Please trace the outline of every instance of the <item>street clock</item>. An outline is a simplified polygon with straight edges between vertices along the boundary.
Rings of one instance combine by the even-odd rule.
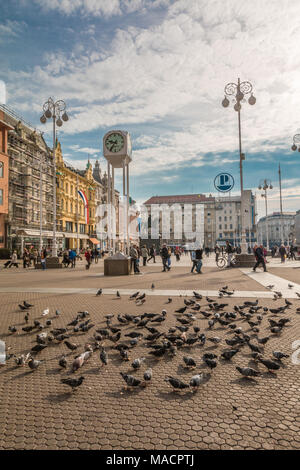
[[[130,135],[127,131],[111,130],[104,135],[103,140],[103,154],[106,159],[111,163],[113,167],[117,168],[121,168],[125,164],[130,163],[132,159],[131,156],[132,151]]]

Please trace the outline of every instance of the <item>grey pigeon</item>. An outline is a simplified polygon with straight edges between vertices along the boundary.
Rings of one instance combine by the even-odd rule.
[[[30,358],[28,362],[28,366],[29,366],[31,370],[33,370],[37,369],[42,362],[43,361],[36,360],[32,358]]]
[[[64,355],[62,355],[62,356],[59,360],[59,366],[63,368],[66,368],[67,366],[67,361]]]
[[[248,367],[243,368],[238,366],[236,366],[236,368],[240,374],[247,378],[252,377],[256,377],[261,375],[261,372],[258,371],[252,368]]]
[[[279,351],[273,351],[272,353],[274,357],[275,358],[280,361],[281,361],[282,358],[287,358],[290,356],[287,354],[285,354]]]
[[[184,356],[183,355],[183,360],[186,366],[190,368],[191,367],[196,367],[196,363],[194,359],[192,357]]]
[[[164,380],[170,384],[174,389],[179,390],[184,389],[190,387],[188,386],[190,385],[186,384],[180,380],[171,376],[167,376]]]
[[[138,358],[133,361],[132,364],[131,364],[134,369],[136,369],[140,368],[142,363],[144,362],[146,358],[144,357],[140,358]]]
[[[100,359],[103,365],[107,365],[108,361],[108,356],[105,350],[104,349],[103,347],[100,353]]]
[[[203,376],[202,374],[196,374],[198,375],[194,375],[190,380],[190,382],[189,384],[191,388],[196,389],[200,386]]]
[[[142,382],[134,377],[134,376],[120,372],[121,375],[125,382],[126,382],[127,386],[131,387],[135,387],[140,385],[141,383]]]
[[[145,371],[144,376],[144,380],[147,382],[151,381],[152,377],[152,370],[150,367],[149,369]]]

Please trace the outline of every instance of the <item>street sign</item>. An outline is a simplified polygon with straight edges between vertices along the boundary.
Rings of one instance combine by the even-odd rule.
[[[225,173],[220,173],[215,177],[214,184],[215,188],[220,192],[227,192],[231,190],[234,186],[234,179],[231,174]]]

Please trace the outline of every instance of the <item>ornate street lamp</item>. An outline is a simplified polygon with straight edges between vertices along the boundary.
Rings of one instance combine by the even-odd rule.
[[[62,100],[58,100],[55,102],[53,98],[50,97],[43,105],[43,114],[40,118],[40,123],[45,124],[47,120],[52,118],[53,122],[53,187],[53,233],[52,252],[52,256],[57,259],[57,252],[56,229],[56,163],[55,158],[56,136],[56,124],[59,128],[63,125],[63,121],[67,122],[69,118],[66,112],[66,103]]]
[[[249,105],[254,105],[256,103],[256,99],[253,94],[253,87],[251,83],[247,81],[241,82],[238,77],[238,83],[228,83],[225,87],[225,96],[222,102],[222,106],[226,108],[230,105],[231,100],[234,104],[234,109],[238,114],[238,121],[239,143],[240,165],[240,176],[241,198],[241,248],[242,254],[247,254],[247,248],[245,227],[244,218],[244,206],[243,183],[243,170],[242,163],[245,159],[245,155],[242,151],[241,132],[241,118],[240,114],[242,105],[246,100],[246,96],[250,94],[248,101]]]
[[[267,202],[267,190],[272,190],[273,188],[273,184],[272,186],[271,180],[267,179],[263,179],[265,180],[261,180],[258,187],[259,190],[263,190],[265,192],[260,195],[265,199],[266,219],[265,225],[266,227],[266,245],[267,252],[269,249],[269,241],[268,222],[267,216],[268,211]]]

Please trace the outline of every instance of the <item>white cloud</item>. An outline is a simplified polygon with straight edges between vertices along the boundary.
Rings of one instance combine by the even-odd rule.
[[[224,152],[238,152],[237,115],[232,106],[226,109],[221,106],[225,84],[240,79],[252,81],[257,102],[252,108],[247,102],[242,104],[242,135],[243,151],[257,162],[271,160],[273,150],[289,152],[293,133],[298,128],[300,119],[300,60],[298,52],[300,39],[299,17],[300,7],[298,0],[290,0],[279,4],[273,0],[253,0],[247,3],[239,0],[188,0],[147,2],[143,0],[110,1],[94,0],[36,0],[45,8],[58,10],[66,14],[81,13],[106,17],[162,7],[168,8],[159,22],[144,28],[134,26],[118,28],[108,49],[101,49],[101,42],[91,50],[74,49],[73,54],[58,52],[46,56],[46,65],[37,67],[31,72],[9,73],[14,90],[13,98],[17,109],[26,101],[36,108],[50,95],[65,99],[71,119],[64,126],[64,133],[73,134],[109,127],[125,128],[143,125],[143,134],[136,133],[133,143],[132,175],[143,175],[188,165],[196,167],[204,164],[203,155],[209,152],[215,154],[210,163],[217,166]],[[227,163],[236,163],[235,156],[227,159]],[[97,35],[97,30],[91,30],[91,34]]]
[[[6,85],[4,81],[0,80],[0,104],[6,104]]]
[[[100,149],[93,148],[89,147],[80,147],[80,146],[76,144],[74,145],[70,145],[69,148],[70,149],[76,152],[90,154],[90,155],[94,155],[100,153]]]

